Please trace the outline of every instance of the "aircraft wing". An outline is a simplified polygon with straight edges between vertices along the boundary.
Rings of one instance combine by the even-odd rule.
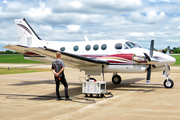
[[[56,59],[56,52],[61,52],[61,59],[63,60],[67,67],[74,67],[76,68],[81,67],[96,66],[100,65],[109,64],[109,62],[107,61],[98,60],[85,57],[69,53],[55,50],[53,49],[43,48],[39,48],[33,47],[27,48],[23,46],[13,45],[8,45],[3,48],[6,48],[11,49],[21,53],[31,52],[37,54],[42,57],[47,57],[45,58],[49,59],[49,63],[51,63],[53,62],[51,61]]]

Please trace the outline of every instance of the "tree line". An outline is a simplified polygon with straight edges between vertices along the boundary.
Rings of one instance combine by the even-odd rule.
[[[174,47],[173,49],[173,53],[178,53],[176,54],[180,53],[180,47],[176,47],[178,48]]]
[[[7,51],[0,51],[0,54],[20,54],[20,53],[9,50],[5,50]]]

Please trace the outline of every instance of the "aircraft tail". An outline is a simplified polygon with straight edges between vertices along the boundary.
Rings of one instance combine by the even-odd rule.
[[[23,19],[16,19],[14,20],[15,22],[16,27],[18,32],[18,36],[20,40],[20,44],[19,45],[30,47],[37,47],[37,46],[41,39],[40,38],[31,27],[25,19],[25,18]]]

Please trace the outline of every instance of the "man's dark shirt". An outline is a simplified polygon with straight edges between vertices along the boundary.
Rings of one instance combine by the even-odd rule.
[[[57,60],[53,61],[52,65],[52,69],[55,69],[56,74],[57,73],[63,68],[65,68],[64,62],[60,59],[55,59]],[[59,75],[58,77],[64,77],[64,71],[60,74]]]

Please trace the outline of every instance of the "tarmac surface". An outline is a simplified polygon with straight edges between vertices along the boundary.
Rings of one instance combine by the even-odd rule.
[[[108,98],[96,98],[96,96],[90,97],[85,97],[82,93],[82,84],[79,79],[79,77],[85,77],[84,72],[80,72],[77,70],[67,68],[65,71],[66,78],[69,85],[69,94],[72,101],[64,101],[66,100],[56,101],[55,98],[56,98],[54,77],[51,71],[45,72],[28,73],[18,74],[0,75],[0,120],[60,120],[58,119],[65,120],[93,120],[120,120],[165,120],[180,120],[180,66],[171,66],[171,78],[174,82],[174,87],[171,89],[164,88],[163,83],[165,79],[162,75],[162,72],[153,72],[151,78],[151,83],[146,85],[146,73],[137,74],[132,74],[120,73],[122,80],[121,84],[116,85],[111,82],[112,74],[105,74],[105,79],[107,83],[107,91],[112,93],[114,97]],[[64,88],[62,84],[60,87],[60,94],[64,97]],[[50,65],[38,65],[42,67],[50,70]],[[97,81],[102,81],[102,76],[91,76],[99,80]],[[39,66],[37,65],[23,64],[22,67],[29,66]],[[6,64],[11,67],[15,64]],[[13,67],[20,67],[20,63],[19,65]],[[84,82],[83,78],[80,79]],[[2,67],[1,63],[0,67]]]

